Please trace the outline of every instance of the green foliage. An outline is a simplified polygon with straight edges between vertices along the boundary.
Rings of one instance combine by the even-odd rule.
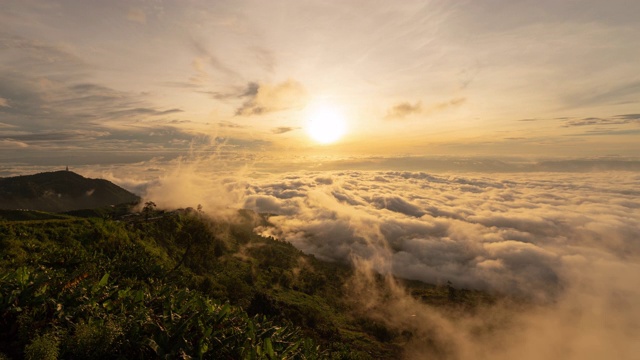
[[[124,358],[245,358],[249,359],[316,358],[324,356],[315,343],[290,323],[281,319],[275,322],[259,314],[251,317],[240,307],[211,298],[200,290],[189,289],[195,285],[192,278],[207,278],[210,288],[223,286],[227,299],[241,287],[246,288],[244,297],[251,298],[252,267],[248,263],[229,261],[231,271],[221,273],[224,285],[216,281],[210,271],[224,269],[222,265],[209,265],[211,259],[224,255],[226,247],[217,241],[209,225],[193,213],[165,221],[140,225],[96,219],[32,223],[0,223],[0,246],[3,256],[0,265],[0,351],[14,358],[37,359],[101,359]],[[161,232],[156,227],[164,227],[164,238],[156,239],[148,235]]]
[[[354,272],[348,266],[323,262],[303,253],[288,243],[256,235],[253,231],[257,222],[265,220],[246,211],[241,213],[242,220],[231,225],[208,221],[202,211],[186,210],[168,213],[154,208],[148,214],[132,215],[117,221],[101,217],[27,221],[0,221],[0,352],[14,359],[39,356],[54,356],[67,359],[144,359],[164,358],[277,359],[344,359],[397,358],[401,356],[400,344],[406,342],[401,333],[363,315],[345,300],[345,284]],[[417,299],[436,306],[473,306],[490,300],[486,294],[459,289],[452,300],[448,288],[407,281],[405,285]],[[50,345],[51,353],[43,353],[45,343]]]
[[[107,320],[91,318],[88,323],[83,321],[72,325],[70,335],[65,340],[65,357],[71,359],[111,359],[113,355],[114,349],[122,348],[123,342],[124,331],[116,319],[108,318]]]
[[[49,333],[41,336],[40,335],[36,336],[30,344],[25,347],[24,354],[24,358],[27,360],[57,360],[59,353],[59,342],[53,333]]]
[[[0,209],[0,219],[15,221],[41,220],[66,219],[70,218],[68,216],[60,214],[49,213],[45,212],[28,210],[10,210]]]

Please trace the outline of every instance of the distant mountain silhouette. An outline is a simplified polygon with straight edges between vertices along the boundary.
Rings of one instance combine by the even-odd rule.
[[[0,209],[23,209],[53,212],[62,212],[83,209],[90,209],[139,201],[139,197],[132,193],[104,179],[89,179],[70,171],[56,171],[16,177],[0,178]]]

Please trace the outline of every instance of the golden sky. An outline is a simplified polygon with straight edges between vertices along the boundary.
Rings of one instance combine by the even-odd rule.
[[[492,156],[554,157],[635,156],[640,152],[640,44],[639,1],[577,1],[325,1],[71,1],[3,0],[0,12],[0,145],[3,161],[57,163],[69,158],[78,163],[134,162],[198,151],[286,156]],[[339,113],[345,134],[323,145],[309,133],[310,109],[321,103]]]

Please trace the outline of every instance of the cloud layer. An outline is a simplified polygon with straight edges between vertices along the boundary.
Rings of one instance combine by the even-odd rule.
[[[230,220],[235,208],[242,207],[269,214],[270,226],[256,227],[255,232],[290,242],[303,251],[325,260],[347,262],[356,266],[356,273],[346,293],[366,314],[401,332],[407,330],[414,334],[405,346],[407,359],[464,359],[599,359],[611,357],[630,360],[639,352],[640,294],[637,277],[640,272],[640,177],[637,172],[579,173],[527,173],[478,175],[437,175],[420,172],[392,171],[351,171],[297,172],[278,175],[233,172],[204,175],[203,167],[184,166],[146,185],[147,197],[166,207],[202,205],[208,214]],[[426,305],[408,294],[390,275],[444,285],[450,280],[456,288],[480,289],[504,294],[521,300],[491,305],[476,310],[473,314],[443,311]],[[387,289],[380,292],[373,272],[387,274]]]
[[[215,170],[219,166],[203,161],[180,165],[170,172],[157,171],[161,163],[149,164],[148,173],[154,181],[127,181],[130,188],[137,188],[161,207],[182,207],[202,205],[206,213],[226,221],[232,220],[236,208],[248,208],[269,215],[270,226],[256,227],[255,232],[290,242],[303,251],[325,260],[352,263],[356,268],[356,274],[346,289],[347,295],[364,313],[400,332],[407,330],[414,334],[406,346],[408,359],[600,359],[610,357],[632,359],[639,352],[640,294],[637,277],[640,272],[640,174],[626,171],[555,173],[434,174],[414,171],[303,171],[269,174],[249,169]],[[473,313],[433,308],[412,297],[394,280],[393,276],[445,285],[450,280],[455,288],[479,289],[508,296],[506,300],[476,309]],[[380,291],[374,272],[386,274],[387,289]]]
[[[420,172],[368,172],[346,171],[329,173],[298,173],[253,183],[245,189],[244,206],[271,215],[269,220],[274,225],[255,229],[261,234],[289,241],[302,250],[325,260],[351,262],[357,266],[359,274],[354,281],[360,299],[372,315],[398,329],[410,329],[417,335],[407,348],[409,358],[494,359],[526,358],[598,359],[616,354],[617,358],[631,359],[639,349],[633,339],[638,333],[640,293],[636,277],[640,270],[640,194],[638,173],[581,174],[536,174],[482,177],[478,176],[438,176]],[[376,294],[368,270],[439,284],[451,281],[455,287],[479,289],[513,295],[539,305],[522,310],[498,304],[473,316],[455,315],[456,320],[411,298],[391,280],[391,296]],[[428,354],[427,339],[435,340],[446,352]],[[488,337],[478,336],[473,329],[490,327],[498,329]]]
[[[636,240],[640,235],[637,195],[638,178],[620,179],[612,186],[607,178],[598,179],[585,178],[579,183],[573,176],[540,174],[526,178],[511,177],[503,179],[454,176],[441,176],[412,172],[342,172],[322,175],[311,173],[293,175],[281,180],[248,187],[244,207],[276,215],[269,219],[275,226],[259,229],[263,234],[289,241],[304,251],[328,260],[348,261],[354,257],[362,258],[383,257],[393,273],[402,277],[436,283],[451,281],[457,286],[495,290],[508,293],[520,293],[547,298],[566,282],[563,271],[568,260],[577,256],[589,259],[595,252],[617,257],[640,254],[640,247]]]

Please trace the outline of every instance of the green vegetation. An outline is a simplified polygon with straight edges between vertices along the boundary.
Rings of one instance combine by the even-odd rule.
[[[14,359],[213,358],[219,359],[298,358],[360,359],[400,357],[403,335],[353,309],[353,305],[345,300],[345,285],[352,274],[350,267],[320,261],[301,252],[288,243],[258,236],[252,231],[257,221],[265,221],[251,212],[239,212],[240,220],[233,223],[218,223],[208,220],[201,211],[190,209],[168,213],[156,210],[151,204],[142,214],[112,219],[120,210],[87,212],[90,218],[56,214],[46,220],[0,220],[0,356]],[[427,302],[473,303],[482,300],[479,294],[457,293],[452,297],[450,289],[415,283],[413,292]]]

